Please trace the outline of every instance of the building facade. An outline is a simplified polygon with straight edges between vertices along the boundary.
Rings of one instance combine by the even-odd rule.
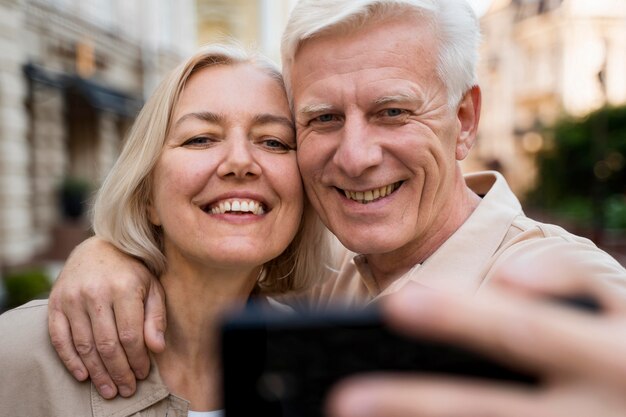
[[[494,0],[488,12],[481,20],[484,38],[479,69],[479,79],[483,92],[483,104],[479,137],[471,159],[466,165],[468,170],[486,167],[498,168],[506,175],[515,190],[521,194],[534,184],[534,154],[544,147],[550,146],[550,139],[541,135],[542,127],[551,125],[563,115],[581,117],[605,105],[623,105],[626,101],[626,2],[619,0]]]
[[[198,43],[217,42],[233,39],[244,45],[256,48],[278,63],[280,59],[280,39],[291,9],[298,0],[197,0],[198,30]]]
[[[124,134],[136,115],[144,100],[162,76],[196,46],[195,2],[191,0],[0,0],[0,266],[18,265],[54,248],[57,228],[71,223],[64,215],[60,199],[60,190],[86,185],[94,190],[117,158]],[[87,224],[78,222],[80,230],[86,233]]]

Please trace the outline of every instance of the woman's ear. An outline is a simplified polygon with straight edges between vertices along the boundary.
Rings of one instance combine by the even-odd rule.
[[[455,156],[458,161],[462,160],[466,158],[475,141],[480,117],[481,103],[481,92],[480,87],[474,86],[466,92],[459,105],[457,111],[457,117],[460,123],[460,130],[457,139]]]

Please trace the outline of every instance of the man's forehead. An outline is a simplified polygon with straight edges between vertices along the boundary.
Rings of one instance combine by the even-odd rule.
[[[417,16],[410,14],[406,16],[393,16],[386,18],[379,18],[356,27],[343,28],[339,27],[328,30],[300,42],[288,72],[293,76],[297,73],[301,79],[302,74],[309,74],[314,71],[331,73],[338,72],[336,64],[353,61],[360,55],[368,55],[372,52],[393,54],[397,54],[403,44],[407,46],[401,55],[394,57],[399,61],[405,61],[419,55],[423,55],[423,51],[437,44],[434,29],[423,16]],[[372,68],[383,65],[373,57],[369,64]],[[376,41],[376,51],[370,51],[371,41]],[[292,83],[297,81],[292,79]]]

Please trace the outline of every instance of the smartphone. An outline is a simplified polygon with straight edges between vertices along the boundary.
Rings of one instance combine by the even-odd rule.
[[[419,373],[434,373],[509,381],[527,385],[537,384],[537,380],[534,376],[509,367],[484,356],[461,347],[402,336],[385,326],[378,308],[372,307],[357,311],[338,309],[328,311],[287,314],[250,307],[244,311],[227,319],[222,328],[223,396],[226,417],[272,416],[281,417],[322,417],[326,395],[331,387],[341,379],[356,373],[372,372]]]

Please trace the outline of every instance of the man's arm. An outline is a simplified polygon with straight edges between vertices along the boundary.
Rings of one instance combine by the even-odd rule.
[[[148,375],[150,364],[146,347],[155,352],[161,351],[165,348],[164,335],[166,323],[163,291],[158,281],[141,262],[119,251],[108,243],[96,237],[92,237],[75,248],[66,263],[50,294],[49,307],[49,328],[51,341],[63,363],[77,380],[85,380],[89,375],[101,395],[106,398],[113,398],[118,392],[123,396],[131,396],[136,388],[136,378],[143,379]]]
[[[535,416],[540,417],[602,417],[626,415],[626,303],[624,298],[604,282],[561,275],[552,280],[533,278],[513,273],[473,300],[412,287],[391,297],[384,306],[390,322],[400,330],[425,338],[433,338],[463,345],[524,368],[539,375],[543,382],[536,388],[440,376],[393,376],[359,377],[346,381],[335,390],[329,402],[330,415],[335,417],[378,416],[458,417],[484,415],[507,417]],[[548,299],[553,295],[564,297],[590,295],[598,301],[602,308],[600,313],[591,313],[563,306]]]

